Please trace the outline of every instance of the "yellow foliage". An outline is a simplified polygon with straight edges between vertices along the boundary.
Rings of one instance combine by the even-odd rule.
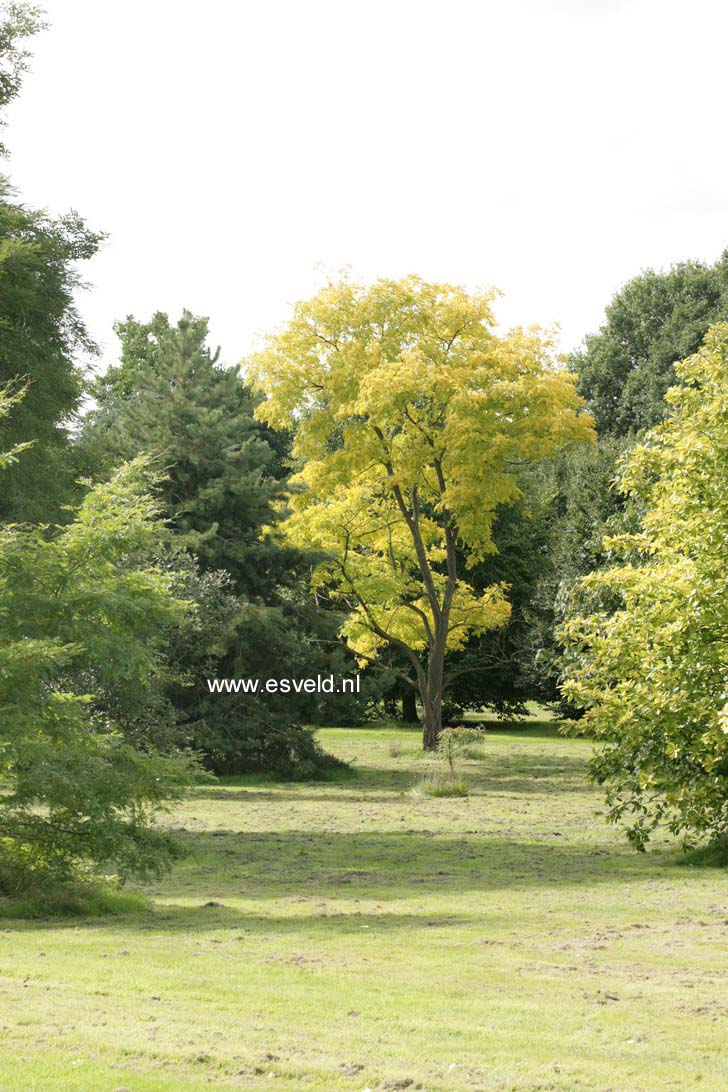
[[[336,584],[352,607],[344,630],[352,647],[364,656],[372,656],[388,634],[416,651],[427,647],[441,607],[447,610],[447,648],[460,648],[470,635],[507,623],[509,612],[505,589],[497,585],[481,596],[453,573],[454,549],[471,564],[495,549],[491,533],[497,507],[519,499],[517,472],[523,463],[593,439],[593,425],[575,390],[575,379],[561,368],[548,335],[534,328],[497,336],[491,306],[495,293],[468,294],[463,288],[425,282],[414,276],[398,281],[381,280],[368,288],[345,279],[296,307],[291,322],[248,362],[248,375],[264,397],[256,412],[270,426],[295,428],[294,455],[301,467],[281,532],[292,545],[319,550],[325,557],[313,577],[319,585]]]

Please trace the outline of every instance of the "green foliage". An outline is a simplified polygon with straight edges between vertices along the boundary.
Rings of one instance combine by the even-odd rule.
[[[95,918],[139,912],[150,908],[147,898],[139,892],[122,889],[120,884],[107,878],[101,879],[97,877],[58,880],[45,871],[29,874],[26,860],[12,861],[12,855],[0,849],[0,893],[13,892],[0,895],[0,919],[14,919]]]
[[[663,274],[648,270],[628,282],[616,295],[606,310],[606,319],[598,334],[587,337],[584,349],[571,355],[570,366],[579,376],[579,391],[587,400],[600,434],[626,435],[658,424],[665,415],[664,394],[675,381],[675,364],[697,350],[710,324],[728,318],[728,250],[714,266],[707,266],[698,262],[679,263]]]
[[[332,671],[343,674],[345,669],[343,650],[334,647],[338,657],[318,644],[315,631],[321,619],[314,614],[307,627],[280,608],[241,601],[231,594],[224,574],[207,574],[186,590],[199,608],[176,632],[172,644],[172,656],[185,676],[169,690],[175,707],[185,714],[191,744],[203,753],[206,766],[218,774],[271,771],[288,780],[324,776],[342,765],[321,751],[312,734],[292,722],[316,723],[331,719],[343,706],[350,717],[359,697],[349,695],[349,708],[341,695],[289,694],[210,693],[206,681],[215,677],[245,677],[266,679],[276,674],[299,678]]]
[[[357,713],[357,703],[322,695],[281,698],[208,693],[208,677],[291,676],[350,672],[353,662],[335,642],[335,631],[296,591],[295,580],[302,558],[296,551],[284,550],[262,531],[275,517],[271,504],[287,475],[287,437],[273,432],[253,417],[255,401],[236,368],[222,367],[207,346],[207,320],[186,312],[175,326],[160,312],[145,324],[130,318],[116,326],[121,342],[121,361],[98,380],[95,387],[96,407],[86,420],[78,448],[79,458],[93,473],[108,473],[116,463],[146,450],[167,468],[160,495],[166,515],[192,550],[203,572],[189,571],[185,593],[197,607],[174,633],[169,651],[182,679],[168,688],[174,708],[185,717],[189,741],[204,753],[206,763],[217,772],[273,770],[284,776],[308,775],[329,765],[310,735],[291,722],[341,722]]]
[[[468,571],[470,580],[477,591],[498,583],[507,586],[511,613],[507,624],[501,628],[470,639],[462,651],[449,653],[446,666],[446,703],[453,706],[452,718],[459,717],[466,708],[478,709],[489,708],[504,717],[520,716],[525,712],[525,703],[533,697],[539,686],[542,671],[534,672],[534,658],[537,638],[545,615],[542,590],[544,582],[553,575],[549,551],[553,529],[553,518],[550,495],[536,476],[523,474],[519,482],[524,497],[517,504],[498,508],[493,528],[493,540],[498,552],[490,553]],[[573,453],[563,453],[564,460]]]
[[[311,730],[287,722],[283,716],[278,716],[244,701],[241,708],[230,712],[227,721],[217,715],[211,720],[210,729],[204,736],[204,747],[207,766],[219,775],[257,773],[272,773],[277,779],[295,781],[320,780],[347,769],[347,764],[324,751]]]
[[[436,751],[448,764],[451,777],[455,776],[455,758],[459,755],[465,755],[468,750],[482,743],[484,738],[482,730],[476,727],[467,727],[463,725],[455,727],[444,728],[438,736]]]
[[[663,395],[676,376],[675,363],[695,352],[710,323],[728,316],[728,250],[714,266],[685,261],[662,274],[649,270],[631,279],[612,300],[600,331],[587,337],[583,351],[570,355],[570,367],[579,374],[577,386],[595,417],[599,436],[597,447],[565,451],[538,467],[531,486],[523,486],[530,500],[537,493],[536,529],[542,532],[542,554],[539,578],[528,589],[522,613],[514,608],[511,650],[515,663],[506,676],[513,681],[513,695],[524,691],[541,701],[557,702],[563,713],[575,716],[578,707],[560,696],[561,652],[555,631],[579,609],[577,585],[583,575],[607,564],[604,536],[632,531],[641,506],[639,498],[629,498],[613,486],[619,476],[619,463],[634,444],[635,434],[662,421],[668,408]],[[466,696],[479,679],[477,675],[457,687]],[[519,618],[525,620],[522,630],[513,626]]]
[[[97,380],[93,392],[97,405],[85,421],[79,452],[89,472],[105,474],[121,462],[145,452],[157,456],[167,470],[161,493],[165,511],[178,531],[188,536],[203,570],[224,570],[232,576],[236,594],[258,599],[270,594],[278,581],[284,578],[291,559],[261,535],[261,528],[272,519],[271,502],[288,472],[283,464],[285,446],[271,432],[253,418],[254,399],[240,377],[239,367],[223,367],[207,346],[208,320],[186,312],[173,327],[166,314],[156,313],[148,324],[129,318],[115,327],[121,341],[121,361]]]
[[[634,530],[642,501],[612,487],[619,479],[619,464],[633,445],[635,433],[660,423],[669,409],[663,395],[675,379],[675,363],[695,352],[711,322],[728,317],[728,250],[713,267],[694,262],[679,263],[664,274],[649,270],[630,280],[607,307],[605,322],[598,333],[587,338],[584,350],[571,355],[570,365],[579,375],[578,387],[595,417],[600,436],[598,446],[562,454],[541,471],[541,490],[553,497],[552,512],[545,517],[548,530],[547,563],[529,608],[531,654],[524,678],[533,695],[544,701],[557,701],[562,659],[555,631],[579,609],[579,577],[608,563],[604,537]],[[563,711],[573,715],[578,707],[562,698],[559,703]]]
[[[675,363],[696,351],[710,323],[728,316],[728,250],[713,267],[694,262],[680,263],[664,274],[648,270],[628,282],[607,307],[605,321],[599,332],[587,338],[584,349],[570,356],[571,369],[579,373],[578,388],[595,416],[600,439],[596,447],[563,453],[539,469],[536,484],[544,496],[551,496],[551,511],[543,511],[547,562],[527,607],[528,635],[522,646],[520,678],[532,695],[544,701],[559,701],[560,653],[555,630],[579,607],[573,601],[580,576],[605,564],[604,536],[632,530],[641,503],[612,487],[619,474],[620,461],[633,445],[635,434],[662,421],[668,408],[663,396],[675,379]],[[561,698],[561,710],[574,714],[577,708]]]
[[[24,388],[18,389],[16,385],[10,383],[0,387],[0,470],[4,470],[16,462],[19,454],[30,446],[30,443],[16,444],[8,450],[2,450],[4,435],[2,423],[11,413],[14,407],[21,400],[25,393]]]
[[[621,478],[621,491],[643,504],[645,511],[639,532],[605,540],[615,564],[582,580],[582,613],[562,627],[571,669],[565,691],[572,701],[588,708],[580,727],[607,742],[592,764],[593,777],[607,785],[611,819],[628,821],[628,835],[642,849],[657,823],[665,819],[673,832],[725,840],[728,830],[728,706],[726,702],[726,670],[728,666],[728,416],[728,324],[718,324],[710,330],[699,352],[676,366],[680,384],[667,393],[672,415],[635,448]]]
[[[0,175],[0,388],[16,395],[24,389],[24,396],[3,428],[4,444],[16,451],[28,447],[23,460],[7,462],[0,499],[0,520],[36,521],[59,518],[62,504],[71,496],[73,474],[67,458],[68,428],[79,406],[83,390],[83,373],[73,357],[95,351],[79,315],[73,299],[81,283],[77,266],[96,252],[102,236],[88,230],[75,212],[56,219],[19,204],[7,179]],[[0,112],[16,97],[30,56],[22,41],[45,26],[38,7],[21,3],[10,3],[0,9]]]
[[[617,488],[620,461],[629,450],[631,443],[627,438],[606,436],[599,439],[596,445],[560,454],[538,466],[525,487],[534,509],[534,521],[543,553],[540,566],[523,605],[524,637],[518,649],[518,681],[529,698],[558,705],[562,714],[572,716],[577,713],[576,707],[566,701],[559,689],[562,670],[562,650],[557,637],[558,628],[578,607],[578,588],[581,577],[607,564],[608,553],[604,546],[604,536],[633,529],[639,504],[626,498]]]
[[[11,2],[3,5],[0,9],[0,112],[4,110],[16,97],[20,90],[23,75],[28,66],[30,52],[23,46],[23,40],[34,35],[46,27],[41,8],[31,4]],[[0,143],[0,155],[6,155],[6,147]],[[0,113],[0,127],[6,124],[5,118]]]
[[[40,520],[58,514],[58,507],[70,490],[71,471],[67,462],[68,424],[79,407],[82,391],[82,374],[72,358],[78,351],[94,351],[75,307],[74,294],[80,283],[75,263],[93,256],[98,246],[99,236],[89,231],[75,214],[55,220],[14,203],[7,183],[0,178],[0,385],[25,386],[25,395],[4,428],[9,445],[32,444],[25,457],[5,474],[0,499],[0,518],[18,520]]]
[[[163,654],[165,630],[180,622],[190,606],[179,594],[176,575],[164,558],[167,533],[149,489],[149,472],[142,460],[122,467],[110,481],[90,491],[68,525],[62,528],[7,527],[0,532],[0,777],[8,789],[0,801],[1,874],[69,880],[82,862],[112,863],[121,876],[159,871],[179,854],[175,843],[152,825],[154,814],[190,784],[195,770],[187,757],[162,754],[146,739],[143,747],[130,741],[129,729],[157,714],[164,705],[160,697],[167,675]]]

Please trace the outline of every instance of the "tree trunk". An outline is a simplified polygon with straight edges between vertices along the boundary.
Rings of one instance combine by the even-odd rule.
[[[428,751],[433,751],[437,744],[437,740],[441,730],[441,718],[436,716],[434,710],[425,706],[423,710],[423,750]]]
[[[401,685],[402,717],[404,724],[419,724],[419,720],[416,703],[416,693],[415,688],[404,682]]]
[[[425,693],[421,694],[423,707],[423,750],[430,751],[435,749],[437,741],[442,729],[442,701],[444,674],[445,648],[447,631],[443,626],[444,632],[436,637],[429,654],[426,680]]]

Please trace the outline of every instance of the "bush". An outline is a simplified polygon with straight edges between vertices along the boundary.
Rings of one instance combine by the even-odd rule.
[[[150,492],[146,463],[139,461],[121,468],[109,482],[90,490],[71,522],[63,528],[6,527],[0,533],[0,704],[4,740],[0,752],[0,779],[8,791],[0,800],[0,884],[5,895],[20,895],[40,885],[72,883],[85,869],[110,864],[121,876],[158,874],[181,854],[176,842],[154,827],[154,815],[183,794],[197,777],[195,761],[180,752],[164,753],[149,740],[131,741],[124,729],[159,708],[168,670],[162,650],[166,629],[190,608],[177,591],[175,574],[155,560],[164,554],[168,534]]]
[[[447,761],[452,779],[455,773],[454,764],[456,755],[463,755],[477,745],[483,742],[484,737],[482,730],[478,727],[469,728],[462,725],[443,729],[438,737],[436,749],[437,753]]]
[[[204,737],[205,756],[204,760],[206,767],[216,774],[223,775],[270,772],[285,780],[307,780],[324,779],[332,774],[349,768],[347,764],[322,749],[311,730],[295,725],[285,725],[262,719],[258,710],[258,718],[238,716],[222,722],[219,717]]]
[[[97,879],[79,863],[75,875],[71,876],[67,867],[59,869],[53,866],[59,863],[44,859],[33,847],[10,838],[1,838],[0,843],[0,918],[41,918],[86,915],[93,916],[133,912],[146,909],[148,905],[147,899],[138,892],[121,892],[119,882],[111,878]]]

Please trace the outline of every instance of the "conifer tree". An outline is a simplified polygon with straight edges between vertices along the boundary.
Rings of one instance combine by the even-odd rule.
[[[264,599],[281,575],[282,551],[261,538],[260,530],[271,518],[270,502],[286,473],[280,436],[275,438],[278,450],[270,442],[274,435],[253,418],[254,398],[242,381],[238,368],[219,365],[219,350],[213,354],[207,346],[208,320],[186,312],[175,326],[164,313],[156,313],[150,322],[142,323],[130,316],[115,327],[121,342],[121,360],[98,380],[93,389],[97,405],[85,423],[80,447],[88,472],[108,473],[113,466],[144,451],[155,456],[166,472],[161,495],[167,514],[180,533],[189,534],[202,569],[226,571],[232,577],[235,594]]]

